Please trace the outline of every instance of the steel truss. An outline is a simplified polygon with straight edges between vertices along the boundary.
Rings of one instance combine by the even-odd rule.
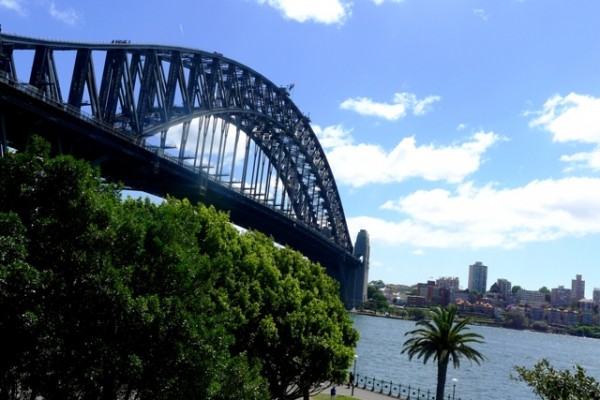
[[[26,90],[104,125],[162,157],[169,158],[199,174],[199,186],[209,178],[307,226],[352,253],[352,244],[335,180],[323,150],[307,118],[290,99],[288,89],[276,85],[257,72],[218,53],[169,46],[133,44],[122,40],[104,43],[59,42],[2,34],[0,38],[0,78],[17,84]],[[61,92],[66,86],[69,90],[65,98]],[[102,73],[96,71],[96,66],[102,66]],[[18,74],[30,74],[26,80]]]

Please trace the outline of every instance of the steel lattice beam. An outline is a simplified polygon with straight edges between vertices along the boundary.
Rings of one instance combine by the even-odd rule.
[[[146,147],[148,138],[161,136],[158,153],[161,157],[168,148],[168,130],[183,125],[177,157],[179,163],[197,168],[198,174],[208,174],[209,179],[222,180],[221,175],[229,176],[229,186],[245,194],[252,188],[254,200],[271,206],[281,212],[291,211],[289,216],[352,252],[352,246],[339,193],[325,154],[307,118],[290,99],[286,88],[279,87],[257,72],[220,54],[169,46],[131,44],[125,41],[92,44],[71,42],[56,42],[2,34],[0,41],[0,73],[3,79],[20,82],[17,76],[20,67],[16,53],[29,51],[34,53],[28,84],[35,93],[77,112],[89,112],[93,120],[105,124],[133,142]],[[254,143],[258,152],[255,156],[250,146],[243,153],[244,169],[254,163],[249,157],[255,157],[254,169],[244,172],[242,183],[233,182],[233,171],[225,173],[227,137],[229,126],[237,130],[236,147],[240,130]],[[197,132],[194,164],[186,164],[191,143],[190,125],[196,120],[203,121]],[[57,67],[57,59],[69,53],[74,60],[70,72]],[[67,98],[62,97],[61,86],[70,88]],[[97,63],[102,63],[102,75],[96,75]],[[217,119],[225,122],[217,127]],[[241,151],[234,157],[241,158]]]

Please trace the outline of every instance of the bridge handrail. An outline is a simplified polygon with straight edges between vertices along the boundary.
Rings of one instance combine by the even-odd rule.
[[[411,385],[406,385],[378,379],[364,375],[357,374],[355,377],[354,382],[350,382],[356,387],[365,390],[367,390],[394,398],[400,399],[429,400],[435,400],[435,390],[423,390],[419,387]],[[461,400],[461,397],[455,397],[455,392],[454,390],[446,396],[444,400]]]

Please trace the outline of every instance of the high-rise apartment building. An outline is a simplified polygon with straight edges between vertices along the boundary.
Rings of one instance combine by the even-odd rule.
[[[600,288],[594,288],[593,293],[593,301],[596,303],[600,303]]]
[[[560,286],[557,288],[551,288],[551,307],[566,307],[570,305],[571,299],[571,290],[563,287],[565,286]]]
[[[578,274],[577,274],[575,279],[572,280],[571,289],[571,301],[575,300],[577,301],[581,300],[585,298],[585,282],[586,281],[582,280],[582,275]]]
[[[483,262],[478,261],[474,264],[469,266],[468,288],[470,292],[476,291],[483,294],[487,291],[487,266],[483,265]]]
[[[511,282],[505,279],[499,278],[497,281],[498,293],[503,296],[504,300],[508,300],[512,292],[512,286]]]
[[[453,291],[458,291],[459,289],[459,278],[457,277],[441,277],[437,279],[436,284],[441,288],[445,288],[449,289]]]

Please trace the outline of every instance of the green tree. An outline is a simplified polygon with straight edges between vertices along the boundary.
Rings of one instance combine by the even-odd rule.
[[[339,286],[323,269],[292,250],[276,248],[272,240],[254,231],[240,236],[225,213],[172,198],[158,205],[147,200],[122,200],[117,186],[105,184],[95,168],[66,156],[51,158],[46,144],[35,138],[29,150],[0,159],[0,334],[4,339],[0,361],[0,399],[15,398],[72,399],[78,398],[113,399],[231,399],[298,398],[325,381],[342,381],[351,363],[358,335],[339,297]]]
[[[337,282],[328,276],[320,265],[310,262],[299,253],[286,248],[277,248],[272,240],[257,232],[248,232],[240,237],[239,246],[234,250],[236,267],[228,270],[222,267],[222,284],[229,294],[223,306],[236,310],[240,320],[235,329],[236,351],[244,353],[261,364],[263,374],[267,380],[272,399],[297,399],[315,390],[325,382],[339,382],[344,380],[353,357],[358,334],[352,327],[352,322],[339,297],[339,287]]]
[[[408,309],[408,313],[412,320],[417,321],[424,320],[427,315],[426,309],[414,307],[412,307]]]
[[[239,398],[259,399],[267,396],[266,386],[260,376],[259,364],[248,361],[247,355],[230,353],[235,339],[232,333],[229,313],[215,311],[214,293],[220,290],[220,297],[226,297],[227,291],[214,287],[214,272],[218,267],[197,242],[200,232],[227,219],[225,215],[174,200],[161,205],[140,201],[122,202],[117,187],[104,184],[98,172],[85,163],[63,156],[50,159],[47,146],[36,139],[27,152],[10,154],[0,160],[0,333],[5,340],[0,363],[0,398],[90,398],[105,399],[124,398],[157,399],[202,398],[210,399]],[[228,238],[217,231],[209,240],[226,243]]]
[[[524,382],[532,388],[533,392],[537,394],[540,398],[550,400],[595,400],[600,399],[600,385],[598,381],[592,377],[587,376],[585,369],[578,365],[574,365],[574,373],[568,370],[558,371],[552,367],[548,360],[543,359],[535,363],[533,369],[528,369],[522,366],[515,366],[514,368],[518,376],[511,375],[511,379]]]
[[[378,312],[384,312],[389,310],[389,303],[387,299],[383,293],[377,288],[377,286],[370,283],[367,287],[367,301],[361,306],[366,309]]]
[[[511,310],[503,314],[503,326],[510,328],[517,329],[523,329],[525,326],[525,316],[523,312],[517,309]]]
[[[545,296],[545,302],[550,303],[551,301],[551,292],[546,286],[542,286],[539,290],[539,292],[544,294]]]
[[[436,307],[431,310],[431,320],[423,320],[416,323],[419,328],[407,332],[404,336],[411,336],[404,344],[402,353],[407,353],[410,361],[415,356],[423,359],[423,363],[427,363],[429,359],[437,363],[437,380],[436,399],[443,399],[444,395],[448,364],[451,360],[454,368],[460,368],[460,359],[464,357],[479,364],[485,358],[480,352],[469,345],[473,343],[483,343],[483,337],[477,333],[469,332],[468,324],[472,319],[466,318],[459,322],[454,321],[458,310],[452,306],[447,309]]]

